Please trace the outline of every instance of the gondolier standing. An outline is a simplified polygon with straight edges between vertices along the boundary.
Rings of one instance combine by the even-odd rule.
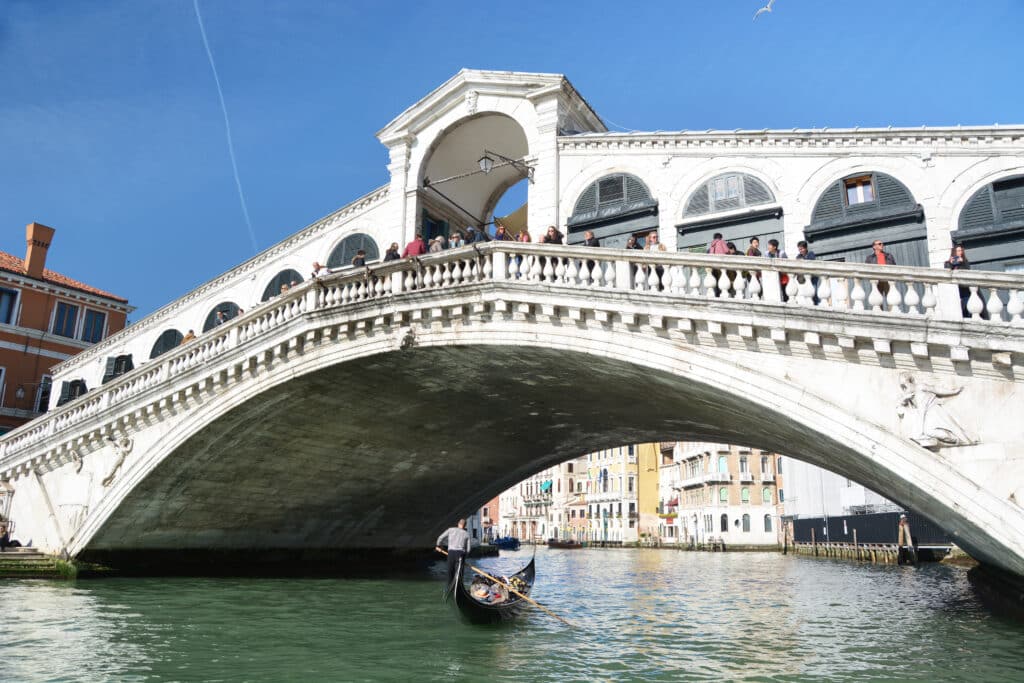
[[[447,542],[448,550],[447,556],[448,576],[449,587],[457,573],[459,562],[469,554],[471,545],[470,535],[466,530],[466,519],[459,519],[456,527],[449,528],[440,535],[435,543],[439,551],[442,544]]]

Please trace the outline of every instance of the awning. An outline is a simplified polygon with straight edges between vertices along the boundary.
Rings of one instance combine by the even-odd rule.
[[[552,480],[547,480],[542,482],[540,486],[540,490],[545,493],[550,491],[552,487]]]
[[[678,498],[674,498],[670,500],[669,500],[667,504],[669,506],[677,506],[678,504]]]

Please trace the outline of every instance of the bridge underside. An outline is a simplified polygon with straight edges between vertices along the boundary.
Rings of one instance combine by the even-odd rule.
[[[438,530],[539,468],[597,449],[645,441],[685,437],[756,446],[818,459],[838,454],[840,447],[777,413],[757,407],[733,395],[632,362],[563,351],[494,346],[413,349],[335,365],[272,387],[232,410],[189,439],[137,485],[79,556],[126,567],[146,556],[204,550],[261,556],[272,550],[405,549],[430,547]],[[872,472],[856,470],[856,456],[842,458],[847,475],[870,481]]]

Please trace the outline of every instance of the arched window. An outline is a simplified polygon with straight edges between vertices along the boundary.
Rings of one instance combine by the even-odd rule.
[[[741,503],[750,503],[750,491],[748,487],[743,487],[741,490]]]
[[[805,235],[811,249],[819,259],[863,263],[870,253],[873,240],[877,239],[885,242],[885,249],[892,254],[899,265],[928,266],[927,239],[923,210],[906,187],[892,176],[875,172],[861,172],[837,180],[822,193],[814,207],[810,223],[805,230]]]
[[[586,231],[593,231],[603,246],[623,247],[632,234],[658,229],[658,204],[644,183],[632,174],[618,173],[603,177],[588,186],[582,193],[576,203],[572,214],[567,221],[567,244],[577,244],[582,242]]]
[[[764,487],[762,490],[762,499],[764,503],[768,504],[772,504],[772,496],[770,488]]]
[[[719,487],[719,501],[723,503],[728,503],[728,489],[725,487]]]
[[[718,459],[718,473],[728,473],[728,465],[727,456],[721,455]]]
[[[959,215],[958,228],[951,236],[953,243],[963,243],[972,268],[997,271],[1020,272],[1024,256],[1024,184],[1024,174],[998,180],[985,186],[973,194]]]
[[[203,333],[222,323],[232,319],[239,314],[239,307],[234,302],[222,302],[213,308],[208,315],[204,323]],[[218,313],[224,313],[220,317]]]
[[[751,522],[749,513],[742,516],[742,532],[751,532]]]
[[[345,238],[334,248],[329,256],[326,264],[328,268],[338,268],[351,265],[359,250],[365,251],[365,258],[368,263],[379,259],[379,252],[375,241],[370,236],[360,233],[355,233]]]
[[[270,282],[265,289],[262,296],[261,301],[265,301],[284,292],[283,288],[287,288],[303,282],[303,278],[298,272],[293,269],[288,269],[278,273]]]
[[[783,238],[783,212],[769,188],[762,181],[748,174],[732,172],[714,177],[696,189],[686,202],[683,214],[683,223],[678,226],[678,250],[703,252],[711,241],[715,233],[722,233],[725,240],[735,242],[740,252],[745,252],[751,243],[751,238],[758,237],[760,241],[760,250],[764,253],[768,239],[775,238],[781,242]]]
[[[764,532],[772,532],[772,519],[770,514],[765,514],[763,519],[764,527]]]
[[[720,518],[720,528],[721,532],[729,532],[728,521],[728,515],[723,513]]]
[[[184,335],[175,329],[170,329],[165,331],[158,337],[151,350],[149,357],[151,359],[155,358],[180,345]]]

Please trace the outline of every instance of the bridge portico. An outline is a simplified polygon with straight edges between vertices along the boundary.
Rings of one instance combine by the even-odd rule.
[[[1021,346],[1020,310],[1004,321],[960,319],[958,283],[1007,287],[1019,301],[1021,277],[818,263],[783,263],[795,283],[831,292],[816,305],[795,286],[790,302],[781,301],[778,262],[738,258],[723,264],[720,257],[524,245],[489,244],[309,282],[43,418],[0,442],[0,476],[15,488],[11,513],[21,530],[50,551],[129,562],[133,552],[174,548],[219,549],[423,547],[446,521],[538,468],[584,452],[637,440],[689,437],[741,443],[789,454],[845,475],[939,521],[981,560],[1024,574],[1024,515],[1015,501],[1024,493],[1018,390]],[[920,295],[912,307],[903,299],[883,311],[876,284],[882,276]],[[737,268],[732,284],[708,278],[716,264]],[[744,282],[741,270],[760,268],[762,291]]]

